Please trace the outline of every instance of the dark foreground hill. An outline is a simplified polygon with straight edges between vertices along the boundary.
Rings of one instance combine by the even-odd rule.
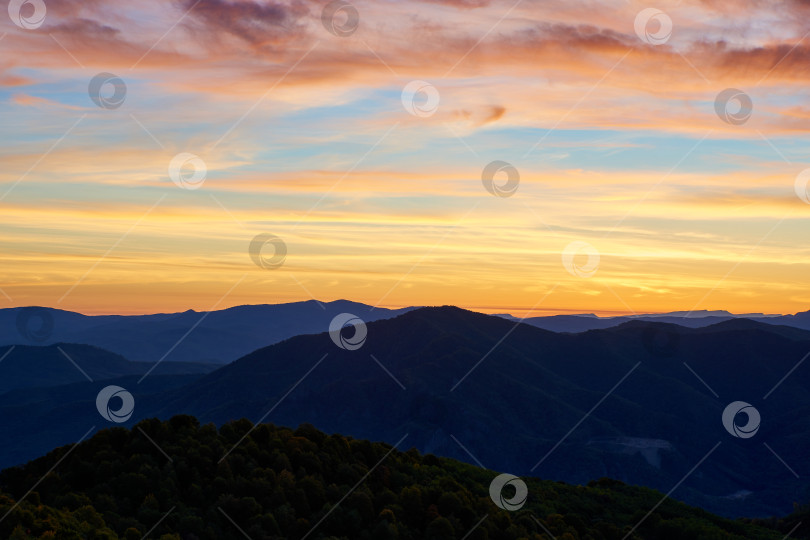
[[[498,507],[489,490],[497,472],[410,450],[407,437],[401,438],[398,449],[385,444],[324,434],[305,424],[296,430],[240,421],[216,429],[213,425],[200,426],[194,418],[179,416],[166,422],[144,420],[131,429],[106,429],[81,444],[59,448],[25,466],[0,472],[0,500],[0,538],[51,538],[138,539],[147,536],[163,540],[280,539],[472,539],[654,540],[777,540],[795,523],[794,518],[772,522],[774,529],[721,518],[663,497],[661,493],[608,480],[596,481],[585,487],[527,478],[526,506],[511,512]],[[805,538],[806,531],[794,530],[791,538]]]

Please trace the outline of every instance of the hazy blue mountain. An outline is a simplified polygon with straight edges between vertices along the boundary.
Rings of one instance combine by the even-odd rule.
[[[199,378],[200,374],[180,375],[151,375],[138,385],[139,375],[113,379],[79,382],[61,386],[42,388],[28,388],[10,391],[0,396],[0,440],[5,441],[0,452],[0,468],[21,464],[47,452],[56,446],[77,442],[83,435],[117,425],[102,418],[96,407],[96,397],[103,388],[110,385],[116,385],[131,391],[135,397],[135,406],[133,418],[140,417],[142,405],[156,399],[155,395],[169,393]],[[116,404],[111,404],[112,408],[117,408]]]
[[[616,326],[625,320],[615,320],[618,318],[601,318],[591,314],[575,315],[559,315],[535,317],[528,317],[522,320],[513,316],[504,314],[498,316],[514,322],[520,321],[524,323],[535,327],[554,332],[562,332],[575,333],[598,329],[604,329]]]
[[[94,345],[139,362],[177,361],[225,364],[257,349],[297,335],[323,332],[336,315],[346,312],[353,313],[367,322],[391,318],[417,308],[390,310],[344,300],[322,303],[313,301],[271,305],[247,305],[209,312],[188,311],[180,313],[127,316],[118,315],[90,316],[56,309],[32,307],[0,309],[0,346],[20,344],[41,345],[61,342]],[[693,328],[704,327],[741,316],[722,311],[696,311],[692,313],[676,312],[667,314],[601,318],[592,314],[531,317],[522,321],[527,324],[551,331],[576,333],[589,330],[611,328],[632,320],[670,323]],[[764,316],[755,313],[748,317],[762,322],[810,330],[810,312],[781,316]],[[519,320],[509,315],[498,315],[509,320]]]
[[[810,312],[800,313],[793,315],[766,315],[761,313],[743,314],[733,314],[724,310],[698,310],[691,312],[682,311],[659,314],[644,314],[628,316],[604,317],[599,317],[594,314],[583,314],[561,315],[530,317],[522,319],[506,314],[499,314],[500,317],[515,321],[520,320],[525,323],[542,329],[558,332],[576,333],[591,330],[612,328],[629,321],[638,320],[674,324],[691,328],[699,328],[708,326],[732,319],[747,319],[765,323],[787,326],[810,330]]]
[[[742,331],[749,330],[760,332],[761,331],[776,334],[789,339],[804,341],[810,341],[810,330],[785,325],[775,324],[770,322],[766,323],[749,319],[739,318],[734,318],[728,320],[698,329],[699,333],[708,333],[724,331],[738,330]],[[767,324],[767,327],[763,327],[762,324]]]
[[[789,315],[784,315],[770,319],[756,319],[765,322],[771,322],[774,324],[779,324],[803,329],[810,330],[810,311]]]
[[[94,345],[139,362],[176,361],[214,363],[228,363],[256,349],[296,335],[323,332],[336,315],[349,311],[369,321],[393,317],[411,309],[390,310],[342,300],[325,303],[312,301],[270,305],[247,305],[209,312],[197,312],[190,310],[182,313],[127,316],[115,315],[89,316],[62,310],[34,307],[1,309],[0,314],[0,346],[20,344],[42,345],[62,342]]]
[[[409,442],[418,449],[517,474],[584,484],[596,478],[609,477],[666,491],[678,486],[672,497],[730,516],[788,514],[794,502],[810,501],[810,462],[810,367],[800,362],[810,350],[810,342],[800,330],[735,319],[699,329],[636,320],[608,329],[573,334],[555,333],[496,317],[448,307],[416,309],[401,316],[368,324],[368,338],[361,348],[349,351],[338,348],[327,333],[294,337],[261,349],[203,376],[162,376],[139,385],[134,377],[119,383],[135,396],[135,413],[125,426],[147,417],[186,414],[219,424],[242,417],[293,426],[306,421],[325,431],[394,442],[407,433]],[[15,462],[4,456],[1,466],[37,456],[47,448],[77,440],[88,428],[111,425],[98,415],[94,399],[103,384],[81,384],[0,397],[0,424],[14,421],[16,426],[0,425],[0,437],[14,434]],[[750,439],[734,438],[721,424],[723,409],[733,401],[745,401],[757,408],[763,419],[758,433]],[[24,451],[33,436],[37,446]],[[705,458],[693,474],[686,474]],[[60,440],[50,430],[58,428]]]
[[[118,385],[129,388],[138,388],[138,396],[143,396],[182,386],[217,368],[216,364],[185,362],[164,362],[156,366],[152,363],[129,361],[119,355],[94,346],[63,343],[47,346],[16,345],[0,347],[0,440],[7,441],[0,453],[0,466],[14,465],[32,458],[38,452],[46,452],[55,445],[73,442],[94,425],[100,428],[108,423],[96,412],[95,398],[101,389],[110,385]],[[151,369],[150,375],[139,385],[138,380]]]
[[[0,347],[0,394],[16,389],[59,386],[77,382],[106,380],[131,375],[144,375],[154,364],[139,362],[130,362],[121,356],[94,346],[60,343],[48,346],[35,346],[17,345]],[[217,366],[213,364],[182,362],[166,362],[156,366],[153,375],[180,374],[198,374],[212,372]]]

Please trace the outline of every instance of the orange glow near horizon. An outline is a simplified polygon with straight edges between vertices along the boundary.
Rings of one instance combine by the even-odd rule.
[[[23,29],[2,17],[0,46],[16,50],[0,68],[0,98],[6,109],[0,178],[0,307],[41,305],[91,314],[136,314],[221,309],[235,305],[342,299],[388,307],[447,305],[514,316],[589,313],[605,316],[699,310],[784,314],[810,310],[809,196],[801,174],[807,167],[808,72],[804,26],[810,7],[796,1],[775,12],[763,4],[740,8],[738,1],[664,2],[676,28],[666,44],[648,44],[633,27],[642,2],[606,3],[601,10],[582,0],[557,5],[439,0],[395,4],[356,3],[363,22],[352,37],[330,35],[320,20],[321,3],[280,1],[269,10],[248,9],[239,2],[203,2],[186,14],[153,0],[136,3],[115,1],[50,3],[43,28]],[[263,232],[284,239],[287,257],[279,268],[259,268],[248,251],[252,240]],[[728,121],[734,109],[718,109],[717,100],[728,88],[740,89],[754,105],[742,121]],[[503,161],[520,173],[514,193],[503,193],[510,169],[502,169],[485,188],[486,165]],[[92,80],[110,71],[127,86],[115,104],[115,81],[93,96]],[[195,155],[206,175],[193,189],[182,181],[195,171],[193,159],[171,170],[176,156]],[[409,97],[405,90],[412,81],[431,91]]]

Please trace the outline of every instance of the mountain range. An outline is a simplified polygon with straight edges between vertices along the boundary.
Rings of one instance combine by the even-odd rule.
[[[68,343],[92,345],[120,355],[134,362],[179,362],[225,364],[235,360],[257,349],[297,335],[323,332],[337,314],[349,312],[368,322],[391,318],[418,308],[410,307],[392,310],[344,300],[326,302],[310,301],[283,304],[243,305],[216,311],[199,312],[190,310],[184,312],[143,315],[90,315],[44,307],[33,307],[0,309],[0,345],[46,345]],[[579,333],[589,330],[611,328],[633,320],[668,323],[697,328],[736,318],[744,318],[765,323],[810,330],[810,311],[792,315],[732,314],[726,311],[702,311],[610,317],[600,317],[590,314],[541,316],[522,319],[506,314],[497,316],[555,332]]]
[[[529,317],[521,319],[508,314],[497,315],[510,320],[519,320],[527,324],[555,332],[566,332],[575,333],[590,330],[611,328],[630,321],[636,320],[667,323],[693,328],[703,327],[733,319],[745,319],[774,325],[789,326],[806,330],[810,330],[810,311],[784,315],[768,315],[760,313],[740,314],[735,314],[722,310],[698,310],[688,312],[680,311],[657,314],[641,314],[625,316],[601,317],[591,314],[554,315],[548,316]]]
[[[244,305],[216,311],[200,312],[190,310],[180,313],[141,315],[102,315],[92,316],[52,308],[34,307],[0,309],[0,346],[17,344],[48,345],[62,342],[97,346],[136,362],[178,361],[223,364],[233,361],[254,350],[296,335],[322,332],[337,314],[351,312],[368,322],[395,316],[414,308],[391,310],[343,300],[325,303],[312,301],[270,305]]]
[[[810,474],[805,458],[810,449],[810,373],[801,367],[810,349],[810,331],[736,318],[699,328],[638,320],[626,321],[612,328],[574,333],[555,333],[526,324],[451,307],[410,309],[398,316],[368,323],[366,340],[352,351],[326,331],[287,338],[210,372],[203,366],[182,373],[154,372],[146,377],[116,371],[110,379],[77,381],[57,387],[16,389],[0,395],[0,436],[15,442],[0,457],[0,467],[25,461],[108,424],[97,412],[96,395],[112,383],[133,393],[136,410],[125,426],[145,418],[188,414],[219,425],[239,418],[292,426],[307,422],[324,431],[395,443],[404,433],[416,449],[504,471],[581,484],[604,476],[673,493],[673,497],[727,516],[785,515],[795,503],[810,501],[810,487],[802,479]],[[739,401],[752,405],[763,418],[753,438],[737,437],[722,424],[725,407]]]

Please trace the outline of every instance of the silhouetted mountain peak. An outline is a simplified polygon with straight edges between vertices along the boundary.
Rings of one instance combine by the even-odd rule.
[[[696,330],[707,333],[716,332],[741,332],[739,331],[765,333],[779,336],[793,340],[810,340],[810,331],[790,326],[775,324],[744,318],[736,318],[720,322]]]
[[[452,305],[444,305],[440,306],[428,306],[417,308],[404,315],[402,317],[417,315],[422,317],[442,319],[450,317],[478,316],[491,317],[488,315],[484,315],[480,313],[472,311]]]
[[[410,332],[415,325],[426,326],[432,329],[432,332],[440,336],[456,336],[464,341],[471,335],[486,335],[503,333],[516,324],[516,322],[450,305],[417,308],[393,318],[375,322],[369,328],[382,328],[389,332],[394,331]],[[525,327],[531,331],[544,334],[547,331],[527,326]]]
[[[769,325],[746,318],[735,318],[712,324],[705,328],[730,330],[745,329],[762,329],[764,330],[771,329],[776,325]]]
[[[681,333],[682,332],[689,332],[693,329],[673,323],[652,321],[638,319],[633,319],[622,323],[616,326],[608,328],[604,330],[593,330],[590,332],[599,332],[606,331],[611,332],[633,330],[657,329],[661,330]]]
[[[657,314],[657,316],[665,316],[674,317],[693,318],[716,317],[733,317],[734,315],[728,311],[724,310],[707,310],[680,311],[669,312]]]

